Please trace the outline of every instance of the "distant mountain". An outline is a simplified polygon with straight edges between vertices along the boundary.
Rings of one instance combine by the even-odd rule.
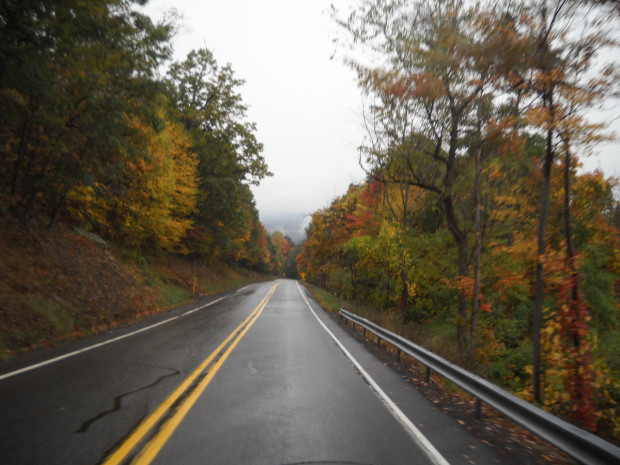
[[[310,221],[310,216],[305,213],[296,212],[298,213],[269,213],[260,215],[260,220],[264,225],[266,230],[271,233],[275,231],[279,231],[283,233],[284,236],[289,236],[297,245],[305,240],[305,229],[308,225]]]

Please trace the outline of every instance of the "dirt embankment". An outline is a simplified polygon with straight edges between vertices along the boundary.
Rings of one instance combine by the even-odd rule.
[[[0,225],[0,359],[7,359],[21,352],[81,337],[127,323],[191,299],[195,280],[196,292],[209,293],[266,279],[261,275],[223,264],[208,265],[170,256],[145,257],[133,251],[111,249],[95,237],[86,235],[64,225],[59,225],[50,231],[22,223],[10,214],[5,214]]]

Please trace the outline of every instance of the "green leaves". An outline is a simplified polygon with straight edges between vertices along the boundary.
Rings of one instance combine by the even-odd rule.
[[[230,65],[221,67],[208,49],[201,49],[190,52],[185,61],[171,64],[167,84],[174,106],[174,115],[181,121],[192,140],[192,148],[198,160],[198,194],[196,208],[192,217],[196,228],[206,235],[204,240],[189,246],[196,251],[221,259],[246,260],[249,256],[249,241],[258,240],[251,225],[258,224],[258,218],[248,184],[257,184],[265,177],[271,175],[262,156],[263,146],[255,139],[256,125],[246,120],[247,108],[237,90],[244,82],[236,78]]]
[[[125,115],[148,113],[157,86],[151,79],[160,63],[169,55],[169,28],[165,25],[154,26],[148,19],[131,10],[131,2],[98,0],[88,1],[67,0],[59,2],[5,2],[3,11],[2,44],[0,48],[3,64],[0,70],[0,88],[4,89],[2,96],[20,95],[24,103],[5,136],[10,138],[7,149],[13,168],[11,185],[14,207],[29,217],[35,210],[60,211],[67,195],[74,187],[90,183],[107,169],[106,159],[112,151],[132,149],[128,135],[134,132]],[[4,97],[0,104],[16,107]]]
[[[174,63],[170,68],[168,85],[176,106],[183,118],[186,129],[192,133],[201,160],[216,161],[223,159],[231,163],[229,170],[237,169],[236,175],[241,182],[246,180],[255,184],[265,177],[271,175],[261,155],[263,147],[255,138],[256,125],[246,121],[246,108],[237,89],[245,82],[236,78],[230,64],[220,68],[209,49],[201,49],[189,53],[185,61],[181,63]]]

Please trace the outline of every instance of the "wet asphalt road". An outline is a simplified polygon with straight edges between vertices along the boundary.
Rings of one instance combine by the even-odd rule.
[[[281,280],[264,306],[265,298],[276,282],[253,285],[234,292],[204,299],[137,325],[50,350],[40,351],[0,367],[0,464],[103,464],[164,402],[249,316],[259,315],[248,323],[245,334],[236,334],[195,382],[204,386],[204,390],[188,390],[152,429],[118,463],[129,463],[146,444],[156,443],[157,451],[150,464],[290,464],[313,463],[383,464],[428,464],[433,462],[420,444],[380,398],[329,334],[328,329],[399,408],[450,464],[501,463],[491,450],[478,442],[454,420],[438,411],[435,407],[355,341],[309,298],[305,300],[296,282]],[[3,374],[140,330],[144,331],[35,369],[1,379]],[[170,435],[163,434],[176,422]]]

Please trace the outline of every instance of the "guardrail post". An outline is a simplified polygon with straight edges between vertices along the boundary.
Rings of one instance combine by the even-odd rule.
[[[476,419],[480,420],[482,417],[482,402],[480,398],[476,398]]]
[[[401,357],[401,350],[399,349],[397,349],[397,361],[400,361]]]
[[[430,379],[431,369],[429,366],[426,366],[425,382],[428,383],[429,383]]]
[[[357,323],[353,322],[353,330],[356,330],[356,324]]]
[[[379,348],[381,343],[381,339],[378,335],[377,337],[377,345]]]
[[[363,331],[363,336],[365,339],[366,335],[366,329],[364,326]]]

